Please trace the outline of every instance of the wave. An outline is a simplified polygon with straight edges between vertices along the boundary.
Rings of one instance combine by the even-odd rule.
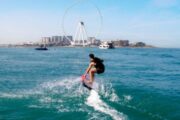
[[[90,91],[83,87],[80,81],[80,78],[74,77],[71,77],[59,80],[48,81],[38,85],[36,87],[29,90],[22,90],[18,92],[14,93],[0,93],[0,98],[17,99],[31,99],[32,102],[28,105],[26,105],[30,107],[28,108],[53,108],[57,109],[58,112],[73,112],[82,111],[90,113],[92,113],[92,112],[88,107],[89,106],[93,107],[96,112],[96,110],[102,113],[106,114],[110,116],[115,120],[123,120],[127,118],[123,113],[121,113],[107,105],[101,98],[100,100],[100,95],[101,95],[109,100],[109,101],[114,102],[119,102],[119,99],[120,100],[116,94],[114,89],[113,89],[111,84],[105,84],[107,85],[102,84],[105,83],[104,80],[96,80],[99,81],[94,84],[94,90]],[[83,105],[89,105],[86,107]]]

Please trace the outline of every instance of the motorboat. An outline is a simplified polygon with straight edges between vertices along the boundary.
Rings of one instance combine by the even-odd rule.
[[[113,49],[114,47],[112,42],[102,42],[99,46],[100,49]]]
[[[45,51],[49,49],[44,45],[39,46],[41,47],[35,48],[35,50],[41,50]]]

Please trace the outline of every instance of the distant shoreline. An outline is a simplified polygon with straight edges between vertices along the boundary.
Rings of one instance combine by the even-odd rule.
[[[88,48],[93,48],[108,44],[110,46],[111,44],[112,48],[157,48],[156,46],[145,44],[147,43],[142,42],[138,42],[130,43],[129,40],[118,40],[104,41],[100,41],[99,39],[97,43],[97,39],[95,43],[95,40],[93,43],[92,41],[86,46],[85,47]],[[34,43],[30,43],[14,44],[0,44],[0,47],[13,48],[11,47],[20,48],[29,48],[36,47],[34,48],[46,45],[46,47],[50,48],[51,47],[58,47],[65,48],[63,47],[70,48],[80,48],[85,46],[82,45],[84,44],[77,44],[81,46],[72,46],[70,42],[68,41],[64,42],[66,41],[61,41],[59,42],[44,42]]]
[[[40,46],[33,45],[35,46],[31,46],[19,45],[0,45],[0,48],[35,48]],[[46,46],[49,48],[98,48],[98,46],[87,46],[83,47],[77,46]],[[128,47],[119,46],[115,46],[115,48],[159,48],[161,47],[148,46],[140,47],[126,46]]]
[[[124,48],[135,48],[139,49],[137,48],[151,49],[159,49],[157,48],[162,49],[180,49],[180,48],[168,47],[153,47],[155,46],[150,47],[146,46],[148,47],[119,47],[115,46],[115,50],[117,47],[117,49]],[[0,48],[34,48],[35,49],[36,47],[40,47],[38,46],[18,46],[12,45],[14,46],[8,46],[0,45]],[[47,48],[83,48],[83,47],[79,47],[67,46],[52,46]],[[84,47],[85,48],[98,48],[98,46],[96,47],[97,46],[92,46],[90,47]]]

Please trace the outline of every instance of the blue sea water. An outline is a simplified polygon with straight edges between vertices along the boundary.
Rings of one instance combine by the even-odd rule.
[[[180,49],[169,49],[155,48],[151,49],[139,48],[122,48],[110,50],[102,50],[95,48],[51,48],[47,51],[36,51],[32,48],[0,48],[0,120],[73,120],[71,119],[80,120],[180,120]],[[95,90],[89,91],[81,85],[80,78],[88,65],[89,59],[87,54],[92,53],[103,59],[106,66],[106,70],[104,74],[96,75],[94,86]]]

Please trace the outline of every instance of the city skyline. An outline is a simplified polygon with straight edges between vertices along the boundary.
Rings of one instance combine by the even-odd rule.
[[[74,35],[75,31],[78,21],[83,20],[87,28],[89,38],[94,36],[98,38],[103,40],[114,39],[112,40],[121,39],[127,39],[133,42],[140,41],[153,45],[161,47],[176,47],[180,48],[180,33],[179,35],[180,27],[180,1],[176,0],[133,0],[105,0],[82,0],[79,2],[76,0],[37,0],[2,0],[0,3],[0,27],[1,25],[0,34],[0,44],[17,43],[30,41],[34,42],[40,40],[44,36],[64,35],[62,24],[62,20],[65,20],[64,24],[64,28],[67,35]],[[97,6],[100,11],[103,18],[103,24],[100,36],[96,36],[96,32],[101,28],[101,23],[100,16],[97,12],[97,8],[94,6]],[[69,9],[67,13],[65,12]],[[64,18],[64,13],[66,14]]]

